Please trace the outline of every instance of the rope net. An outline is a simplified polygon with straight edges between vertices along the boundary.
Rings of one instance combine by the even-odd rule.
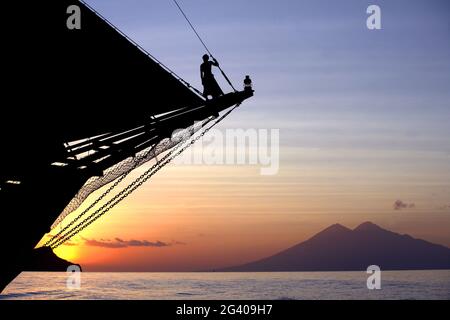
[[[159,142],[156,146],[152,146],[137,153],[134,157],[130,157],[105,170],[102,176],[90,177],[83,186],[65,208],[52,225],[50,229],[53,229],[71,213],[78,209],[87,198],[95,191],[123,176],[128,174],[133,170],[172,148],[178,144],[188,139],[210,121],[210,119],[205,119],[205,120],[198,122],[191,126],[184,129],[175,130],[171,138],[166,138]]]

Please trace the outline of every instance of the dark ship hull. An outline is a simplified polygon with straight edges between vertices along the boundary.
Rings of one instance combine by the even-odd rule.
[[[50,0],[29,2],[10,2],[2,5],[4,16],[1,21],[2,30],[10,30],[2,40],[2,123],[1,129],[2,167],[0,174],[1,241],[3,248],[3,258],[0,267],[0,291],[22,271],[36,245],[77,192],[90,177],[102,174],[105,169],[157,143],[168,136],[173,130],[189,127],[196,121],[205,119],[252,96],[252,91],[235,92],[210,101],[206,100],[131,42],[81,2],[65,0]],[[92,143],[80,144],[80,150],[95,151],[92,156],[79,159],[71,154],[65,143],[101,135],[107,139],[93,139]],[[67,8],[74,3],[81,8],[81,30],[69,30],[66,25]],[[155,121],[154,115],[169,114]],[[133,130],[140,130],[140,135],[132,135]],[[99,150],[100,142],[105,148]]]

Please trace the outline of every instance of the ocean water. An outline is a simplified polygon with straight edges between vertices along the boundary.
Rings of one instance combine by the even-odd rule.
[[[66,284],[68,275],[62,272],[24,272],[9,285],[0,296],[0,299],[272,299],[420,299],[441,299],[450,300],[450,270],[443,271],[381,271],[381,289],[369,290],[366,285],[368,274],[364,272],[279,272],[257,273],[141,273],[81,273],[80,289],[68,289]]]

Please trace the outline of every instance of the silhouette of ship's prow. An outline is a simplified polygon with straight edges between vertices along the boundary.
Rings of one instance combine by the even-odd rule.
[[[0,240],[5,250],[0,268],[0,291],[16,277],[27,263],[32,250],[73,197],[89,178],[102,175],[104,170],[137,153],[157,144],[174,130],[191,126],[196,121],[203,120],[239,103],[253,95],[253,90],[235,92],[207,101],[196,91],[162,65],[83,3],[75,0],[49,0],[32,2],[10,1],[2,5],[1,29],[7,32],[2,32],[2,123],[1,127],[2,167],[0,174],[0,201],[2,218]],[[81,8],[81,29],[69,30],[66,24],[67,8],[75,4]]]

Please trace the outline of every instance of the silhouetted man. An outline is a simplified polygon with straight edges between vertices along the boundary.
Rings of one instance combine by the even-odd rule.
[[[219,66],[217,60],[209,61],[209,57],[206,53],[203,57],[203,62],[200,67],[200,71],[202,82],[204,89],[203,94],[207,99],[209,95],[215,98],[219,96],[224,94],[214,77],[212,73],[212,66]]]

